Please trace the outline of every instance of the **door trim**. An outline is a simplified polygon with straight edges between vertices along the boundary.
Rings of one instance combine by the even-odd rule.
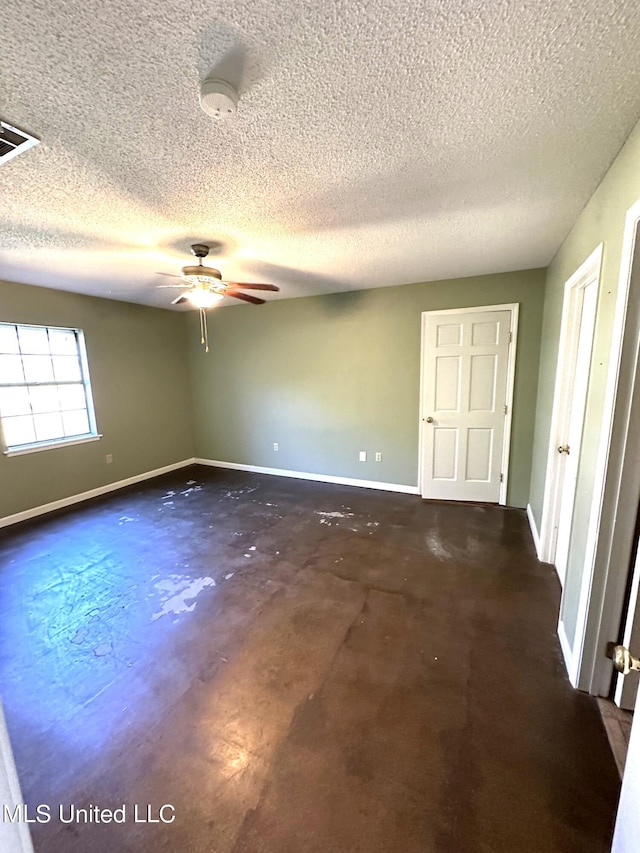
[[[640,225],[640,198],[627,211],[625,222],[600,439],[596,467],[595,485],[590,518],[585,567],[576,635],[580,646],[575,650],[576,668],[575,686],[597,695],[608,695],[612,677],[612,665],[606,654],[607,643],[618,638],[640,494],[640,460],[636,451],[640,441],[640,383],[635,380],[640,364],[640,288],[630,288],[636,248],[636,234]]]
[[[595,281],[599,287],[604,243],[600,243],[565,283],[558,358],[555,381],[551,425],[550,430],[542,514],[540,529],[540,560],[555,564],[557,539],[556,532],[561,506],[563,479],[560,475],[562,460],[555,448],[563,443],[569,424],[568,408],[573,390],[573,381],[580,367],[576,362],[580,331],[584,293],[587,287]],[[592,334],[589,362],[582,365],[582,369],[589,370],[595,335]]]
[[[419,396],[418,433],[419,437],[418,460],[418,492],[422,495],[422,456],[423,452],[422,429],[422,419],[425,415],[423,398],[425,353],[426,347],[426,325],[428,318],[440,315],[450,315],[497,311],[507,311],[511,312],[510,329],[511,337],[508,353],[506,385],[506,397],[507,413],[505,417],[505,423],[502,458],[502,467],[503,479],[500,485],[499,505],[506,505],[508,485],[509,463],[509,457],[511,437],[513,403],[515,380],[515,361],[516,357],[519,311],[519,303],[489,305],[428,311],[421,312],[420,386]]]

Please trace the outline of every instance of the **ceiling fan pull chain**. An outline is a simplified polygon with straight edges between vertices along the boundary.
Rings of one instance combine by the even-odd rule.
[[[204,308],[200,308],[200,316],[201,338],[201,342],[205,347],[205,352],[208,353],[209,351],[208,338],[208,332],[207,323],[206,312]]]

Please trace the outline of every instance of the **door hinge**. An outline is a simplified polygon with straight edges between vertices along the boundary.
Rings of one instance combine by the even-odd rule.
[[[499,480],[501,482],[499,483],[503,483],[503,473],[502,474],[501,472]]]
[[[505,403],[504,408],[504,415],[507,415],[508,411],[508,407]]]
[[[513,338],[512,332],[510,330],[509,335],[509,343],[511,343]]]

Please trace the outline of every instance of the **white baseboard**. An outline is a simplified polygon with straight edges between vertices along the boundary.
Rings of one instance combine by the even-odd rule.
[[[541,554],[542,553],[540,536],[536,524],[532,509],[530,504],[527,504],[526,511],[537,556],[540,561],[542,559]]]
[[[79,494],[74,495],[8,516],[0,518],[0,528],[24,521],[92,498],[97,497],[139,482],[156,477],[187,466],[194,464],[195,460],[191,458],[175,463],[96,488]]]
[[[285,477],[359,487],[410,494],[419,494],[418,486],[412,486],[329,475],[316,474],[283,469],[226,462],[215,460],[196,458],[194,463],[202,465]]]
[[[289,470],[196,458],[192,458],[176,463],[136,475],[126,479],[107,484],[85,492],[73,495],[11,515],[0,518],[0,529],[53,511],[67,507],[170,472],[194,464],[288,477],[307,480],[375,489],[410,494],[419,494],[418,487],[390,483],[327,475],[322,475]]]
[[[578,673],[572,648],[565,631],[564,624],[560,619],[558,626],[557,632],[567,671],[570,683],[575,688],[577,688]]]

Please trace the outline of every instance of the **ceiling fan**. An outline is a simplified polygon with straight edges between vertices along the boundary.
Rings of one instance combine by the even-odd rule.
[[[191,250],[194,256],[198,258],[198,264],[183,267],[180,274],[185,284],[167,285],[159,285],[160,288],[179,288],[186,289],[185,293],[180,294],[171,304],[180,304],[187,301],[199,309],[205,309],[211,307],[225,296],[230,296],[254,304],[264,304],[265,300],[243,292],[243,290],[279,291],[279,287],[271,284],[224,281],[219,270],[203,265],[202,260],[209,254],[209,248],[206,244],[196,243],[191,246]]]
[[[209,245],[197,243],[191,246],[192,254],[198,258],[198,264],[182,267],[181,274],[184,284],[166,285],[159,285],[160,288],[178,288],[186,290],[170,303],[176,305],[187,301],[200,310],[200,320],[201,342],[205,347],[205,351],[209,352],[206,316],[206,309],[211,307],[217,302],[228,296],[254,304],[264,304],[265,300],[243,292],[246,289],[266,291],[279,291],[279,287],[272,284],[224,281],[219,270],[203,265],[202,260],[209,254]]]

